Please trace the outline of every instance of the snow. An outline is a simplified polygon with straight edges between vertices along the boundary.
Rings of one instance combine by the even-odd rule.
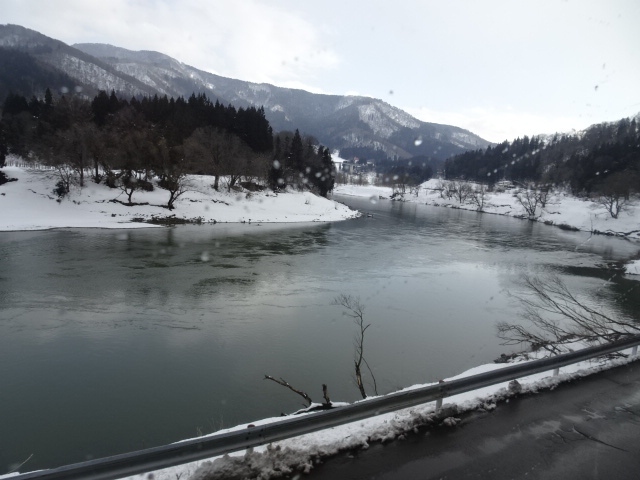
[[[626,272],[627,274],[636,275],[640,275],[640,259],[638,260],[632,261],[626,264]]]
[[[546,207],[538,210],[539,216],[536,221],[557,226],[570,227],[578,230],[622,236],[640,240],[640,201],[636,200],[620,213],[617,219],[612,218],[603,206],[592,200],[577,198],[563,192],[553,192],[549,197]],[[410,193],[408,188],[405,194],[396,196],[395,199],[407,202],[476,211],[478,207],[468,201],[462,204],[454,198],[448,199],[440,197],[440,180],[432,179],[420,185],[417,195]],[[527,217],[525,210],[519,203],[516,197],[517,189],[510,189],[503,192],[488,192],[482,213],[498,214],[523,218]],[[335,188],[334,193],[343,195],[369,197],[374,193],[389,199],[395,191],[390,187],[383,187],[348,185],[340,185]]]
[[[167,191],[157,187],[151,192],[135,191],[132,197],[133,203],[150,203],[146,205],[127,206],[113,201],[127,202],[126,195],[119,189],[111,189],[104,185],[95,184],[88,177],[83,188],[76,187],[64,198],[59,200],[53,192],[57,179],[55,170],[11,166],[2,168],[7,177],[19,179],[0,186],[0,231],[31,230],[72,227],[103,228],[138,228],[155,226],[144,222],[153,218],[163,218],[170,217],[202,223],[226,222],[233,223],[253,223],[328,222],[357,217],[359,213],[337,202],[320,197],[308,192],[297,192],[289,191],[285,193],[236,191],[227,192],[222,183],[219,193],[212,189],[213,178],[208,176],[188,176],[189,190],[176,201],[174,211],[164,208],[170,196]]]
[[[561,383],[569,381],[611,368],[624,365],[638,359],[638,355],[630,356],[631,350],[626,350],[628,356],[612,359],[596,359],[579,363],[562,368],[560,375],[552,376],[552,370],[518,379],[519,388],[510,387],[510,382],[505,382],[473,391],[446,398],[440,412],[436,412],[435,402],[428,403],[309,434],[296,437],[271,444],[210,459],[190,463],[153,472],[154,480],[166,480],[178,478],[202,479],[247,478],[271,479],[302,471],[309,472],[322,458],[347,450],[368,448],[369,443],[379,441],[384,442],[391,441],[413,431],[422,426],[434,425],[455,426],[459,420],[456,416],[472,410],[493,410],[498,402],[505,401],[520,393],[536,393],[548,389],[553,389]],[[507,367],[515,363],[526,362],[541,358],[534,354],[519,357],[511,363],[481,365],[443,381],[449,381]],[[274,417],[250,423],[257,426],[280,421],[283,417]],[[220,430],[217,434],[250,428],[248,423],[228,429]],[[425,387],[429,384],[411,386],[403,391]],[[570,348],[577,349],[585,345],[573,344]],[[138,479],[143,477],[133,475],[126,480]]]
[[[538,211],[539,217],[534,220],[553,226],[609,235],[622,236],[631,240],[640,240],[640,200],[636,200],[628,205],[615,219],[610,216],[605,207],[592,200],[574,197],[564,192],[557,191],[550,194],[546,207]],[[441,180],[433,179],[421,184],[416,194],[409,192],[393,197],[397,200],[428,205],[477,211],[477,206],[469,202],[462,204],[455,199],[443,199],[440,194]],[[516,196],[517,188],[487,193],[486,202],[483,209],[483,213],[503,215],[524,218],[528,217],[523,206],[519,204]],[[334,194],[369,198],[373,202],[381,198],[386,199],[391,198],[394,192],[393,188],[370,185],[341,185],[334,188]],[[640,275],[640,259],[626,264],[626,273],[632,275]]]

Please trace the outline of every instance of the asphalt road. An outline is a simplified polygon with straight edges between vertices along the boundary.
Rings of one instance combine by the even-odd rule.
[[[454,427],[439,427],[428,429],[386,445],[374,444],[368,449],[339,455],[324,461],[300,480],[333,479],[345,480],[448,479],[599,479],[613,480],[640,479],[640,361],[562,385],[554,390],[515,399],[501,404],[493,412],[475,413],[462,417],[462,422]]]

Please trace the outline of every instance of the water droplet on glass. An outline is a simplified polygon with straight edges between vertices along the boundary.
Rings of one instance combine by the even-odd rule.
[[[376,196],[375,195],[371,195],[369,199],[370,203],[375,204],[376,204],[378,200]]]
[[[210,256],[208,251],[203,251],[200,257],[200,260],[203,262],[207,262],[210,260]]]
[[[398,180],[399,176],[398,175],[394,175],[393,178],[393,180]]]
[[[281,165],[279,161],[278,160],[274,160],[273,163],[273,167],[276,169],[280,169]]]
[[[421,135],[414,140],[414,144],[415,146],[419,146],[421,145],[423,141]]]

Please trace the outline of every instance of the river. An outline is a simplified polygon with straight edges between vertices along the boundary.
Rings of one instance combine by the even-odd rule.
[[[332,224],[276,225],[212,225],[126,230],[66,229],[46,231],[0,233],[0,475],[33,455],[22,471],[61,465],[167,443],[300,408],[303,399],[264,378],[265,374],[281,377],[321,402],[321,383],[327,383],[332,400],[352,401],[359,398],[353,377],[354,324],[333,301],[340,293],[360,298],[367,324],[365,354],[381,394],[414,384],[438,380],[492,360],[513,348],[501,346],[495,335],[495,322],[518,320],[519,305],[507,292],[517,290],[516,279],[524,272],[560,274],[574,290],[596,299],[604,308],[626,315],[638,314],[638,283],[601,268],[603,264],[636,255],[639,245],[620,239],[588,235],[512,218],[421,205],[341,197],[341,201],[372,216]]]

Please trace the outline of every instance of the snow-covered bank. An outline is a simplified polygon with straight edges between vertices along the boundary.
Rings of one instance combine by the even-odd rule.
[[[625,268],[627,274],[636,275],[640,275],[640,260],[636,260],[626,264]]]
[[[539,216],[535,221],[562,228],[624,237],[633,240],[640,240],[640,200],[629,203],[617,218],[612,218],[603,205],[591,200],[577,198],[565,193],[554,192],[550,194],[546,206],[538,210]],[[395,195],[395,200],[436,206],[478,211],[478,206],[469,202],[461,203],[453,198],[442,198],[440,191],[440,180],[431,179],[410,192]],[[501,192],[487,192],[482,212],[527,219],[527,213],[516,197],[516,190],[508,190]],[[341,185],[334,188],[334,194],[370,198],[373,203],[381,198],[390,199],[394,193],[392,188],[367,185]],[[640,276],[640,259],[626,264],[626,273]]]
[[[175,219],[206,223],[221,222],[281,223],[296,222],[325,222],[342,220],[357,217],[358,213],[339,203],[319,197],[309,192],[289,192],[277,194],[267,190],[261,192],[235,191],[228,193],[223,188],[219,193],[212,188],[213,178],[208,176],[188,176],[189,190],[175,202],[175,208],[171,211],[161,205],[167,205],[169,192],[157,187],[152,192],[134,191],[132,198],[133,203],[148,203],[148,205],[126,206],[119,202],[127,202],[127,196],[119,189],[111,189],[102,184],[96,184],[87,178],[84,189],[75,188],[60,201],[53,192],[58,180],[54,170],[42,169],[25,169],[17,167],[6,167],[2,169],[7,176],[19,180],[0,185],[0,231],[31,230],[72,227],[109,228],[133,228],[153,226],[146,221],[156,218],[176,217]]]
[[[590,200],[578,198],[561,192],[550,193],[546,206],[538,210],[536,221],[565,228],[623,236],[640,240],[640,201],[631,202],[620,214],[618,218],[612,218],[603,205]],[[440,180],[431,179],[410,192],[408,188],[405,194],[396,195],[395,199],[408,202],[477,211],[477,205],[468,201],[462,203],[455,199],[442,198],[440,191]],[[487,192],[482,212],[524,218],[528,217],[527,213],[516,197],[517,190],[510,189],[500,192]],[[334,193],[344,195],[374,198],[391,198],[393,191],[390,187],[342,185],[334,188]]]
[[[367,448],[371,442],[393,440],[422,426],[434,425],[455,426],[459,420],[456,416],[472,410],[493,410],[497,404],[521,393],[535,393],[554,388],[561,383],[577,379],[604,370],[626,364],[637,359],[638,355],[610,360],[593,360],[561,368],[560,375],[553,377],[551,371],[518,379],[518,388],[509,387],[509,381],[445,399],[441,413],[436,414],[434,402],[352,423],[245,451],[157,471],[153,473],[155,480],[167,480],[177,478],[205,479],[244,478],[257,478],[265,480],[312,469],[314,464],[326,457],[346,450]],[[512,365],[503,363],[479,366],[446,380],[452,380],[502,368]],[[254,422],[251,424],[257,426],[279,421],[283,417],[275,417]],[[217,433],[247,429],[249,425],[243,424]],[[530,355],[529,359],[519,358],[516,362],[532,361],[536,355]],[[413,385],[405,390],[420,388],[426,385]],[[127,479],[133,480],[140,477],[134,476]]]

